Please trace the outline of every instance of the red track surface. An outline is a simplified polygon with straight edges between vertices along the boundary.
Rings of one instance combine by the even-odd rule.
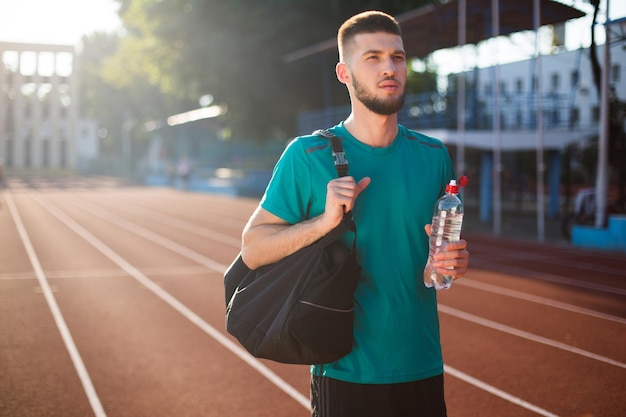
[[[244,223],[256,205],[255,200],[183,192],[167,189],[119,188],[105,181],[52,184],[40,181],[27,184],[13,179],[2,195],[0,215],[0,416],[152,416],[287,417],[308,416],[308,368],[251,360],[225,332],[222,272],[238,252],[239,239]],[[549,416],[572,417],[622,417],[626,415],[626,254],[615,254],[465,235],[472,255],[469,275],[439,296],[446,378],[446,394],[450,417],[512,417]]]

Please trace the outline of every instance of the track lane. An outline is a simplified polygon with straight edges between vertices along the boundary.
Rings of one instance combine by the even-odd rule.
[[[33,246],[31,238],[25,227],[21,216],[11,195],[7,194],[6,201],[18,234],[26,252],[30,264],[37,279],[40,291],[43,295],[54,322],[73,366],[78,376],[86,398],[90,405],[92,410],[96,417],[106,417],[102,404],[95,390],[93,383],[80,354],[67,324],[60,309],[54,294],[52,293],[57,291],[51,287]]]
[[[538,391],[552,385],[541,383],[542,387],[532,387],[533,383],[552,378],[557,382],[565,380],[549,366],[549,371],[540,370],[535,373],[539,379],[528,381],[529,365],[522,367],[514,360],[512,365],[499,357],[507,357],[511,355],[509,351],[500,352],[502,336],[498,336],[496,331],[447,315],[444,311],[441,315],[445,357],[450,368],[466,373],[498,388],[504,388],[523,400],[536,399],[539,407],[560,416],[581,416],[587,411],[591,415],[620,415],[619,402],[609,393],[598,396],[595,401],[590,399],[593,395],[581,396],[579,401],[572,401],[569,394],[565,393],[566,404],[544,398]],[[99,195],[104,196],[99,206],[129,221],[151,229],[155,233],[174,240],[179,244],[201,252],[208,245],[206,236],[196,240],[185,235],[193,233],[175,225],[168,226],[165,220],[155,227],[141,215],[152,206],[158,207],[155,212],[208,228],[219,227],[202,220],[206,216],[213,217],[212,224],[219,213],[231,214],[238,211],[242,216],[238,223],[243,224],[256,203],[234,199],[233,208],[228,205],[229,199],[220,198],[215,200],[205,195],[192,195],[194,204],[189,204],[186,200],[187,193],[171,193],[166,190],[148,190],[149,197],[143,195],[137,190],[124,190],[123,198],[116,198],[117,190],[108,190],[100,194],[89,191],[74,192],[68,190],[61,193],[73,195],[68,199],[56,196],[53,200],[69,212],[74,198],[87,200],[92,204],[98,205]],[[590,349],[596,349],[596,343],[585,339],[585,329],[592,329],[601,340],[607,340],[607,332],[623,330],[622,324],[614,321],[606,329],[601,317],[586,316],[581,322],[580,313],[563,309],[554,314],[554,308],[525,300],[521,300],[502,295],[494,296],[494,292],[462,285],[461,281],[453,289],[441,295],[441,303],[494,320],[503,321],[509,325],[518,325],[527,331],[547,337],[556,334],[561,342],[566,334],[574,335],[573,344],[581,343]],[[167,257],[176,261],[168,265],[163,261],[149,266],[143,256],[138,264],[142,273],[152,273],[155,280],[159,279],[159,285],[209,322],[215,321],[215,328],[223,332],[223,295],[220,276],[216,273],[214,278],[198,272],[198,266],[191,265],[187,262],[157,250],[159,257]],[[569,285],[549,283],[511,274],[505,275],[475,268],[471,268],[471,281],[513,289],[522,293],[545,298],[577,307],[588,308],[598,312],[623,318],[624,300],[619,294],[608,295],[600,291],[573,289]],[[528,416],[537,414],[460,380],[448,372],[446,379],[450,416],[487,416],[491,415]],[[554,353],[556,359],[552,359],[553,353],[544,353],[551,348],[537,347],[535,343],[507,335],[504,340],[509,337],[517,341],[532,358],[542,358],[537,362],[539,367],[544,367],[543,357],[553,361],[576,364],[570,374],[565,375],[567,379],[575,379],[579,368],[590,375],[591,386],[586,388],[592,393],[598,393],[596,373],[601,366],[569,358],[569,353]],[[302,395],[308,395],[308,379],[306,367],[294,367],[269,363],[272,367],[285,376]],[[493,356],[493,364],[474,371],[472,349],[477,340],[495,343],[495,348],[483,349],[484,355]],[[108,236],[104,222],[94,221],[98,217],[78,212],[71,212],[86,225],[101,224],[96,229]],[[223,244],[211,251],[224,259],[232,259],[238,248]],[[610,371],[603,371],[606,382],[611,384],[624,382],[623,372],[615,374]],[[598,349],[608,356],[621,356],[624,350],[618,347],[610,352],[602,351],[601,343],[597,343]],[[105,278],[94,273],[92,277],[79,279],[86,290],[86,279],[111,281],[112,277]],[[145,245],[127,236],[117,228],[114,234],[122,235],[122,241],[131,241],[136,245]],[[486,245],[484,253],[477,255],[487,262],[495,262],[488,258],[490,249]],[[58,266],[50,271],[59,273],[78,273]],[[515,375],[522,381],[517,385],[503,382]],[[143,209],[115,209],[115,201],[121,202],[117,205],[139,207]],[[15,276],[21,271],[7,272],[0,270],[0,277]],[[160,192],[167,204],[157,204]],[[543,323],[539,324],[531,322],[538,317],[544,317]],[[58,277],[59,281],[75,280],[67,274],[64,278]],[[100,268],[100,272],[113,272],[115,268]],[[608,414],[593,414],[606,407]],[[494,368],[503,377],[493,377]],[[541,273],[541,270],[529,268],[531,273]],[[199,398],[190,394],[191,404]],[[470,240],[470,250],[474,256],[473,241]],[[520,249],[514,248],[510,250],[512,256]],[[570,385],[575,390],[579,389],[576,382]],[[601,407],[599,401],[613,406]],[[304,408],[297,404],[296,409],[306,412]],[[473,330],[468,333],[461,331],[468,327]],[[231,232],[236,239],[240,231]],[[218,394],[219,385],[211,392]],[[456,336],[460,333],[464,335],[459,341]],[[221,363],[223,354],[217,354]],[[271,396],[274,390],[270,389],[267,394]],[[218,403],[224,402],[227,398],[221,398]],[[190,271],[178,274],[174,271]],[[504,313],[508,306],[510,312]],[[250,390],[258,391],[256,386]],[[290,399],[281,402],[290,403]],[[563,329],[563,322],[568,325]],[[277,408],[270,406],[267,410]],[[120,333],[117,338],[125,335]]]
[[[73,322],[72,328],[79,329],[77,333],[80,333],[81,325],[79,324],[87,318],[87,322],[86,328],[93,333],[93,324],[104,324],[108,321],[100,315],[97,319],[91,316],[94,314],[94,306],[98,305],[96,302],[105,298],[104,304],[106,307],[101,309],[105,311],[110,309],[111,304],[115,305],[114,311],[128,311],[129,305],[132,307],[136,304],[141,306],[143,311],[146,301],[140,299],[148,293],[143,289],[136,293],[125,303],[119,304],[120,295],[129,292],[128,289],[122,290],[127,286],[123,286],[112,292],[116,297],[103,297],[107,292],[103,290],[103,285],[110,285],[111,282],[120,281],[118,280],[111,280],[104,276],[94,288],[94,285],[98,279],[91,279],[89,283],[89,287],[80,285],[82,280],[67,278],[64,281],[65,288],[59,292],[72,295],[65,300],[65,309],[70,311],[70,317],[78,318],[77,322]],[[261,378],[261,381],[255,381],[255,378],[247,378],[246,383],[240,384],[237,389],[241,389],[241,385],[246,386],[252,391],[254,386],[256,392],[263,394],[257,400],[255,395],[250,395],[246,396],[252,401],[251,403],[245,402],[243,405],[238,403],[234,405],[237,409],[243,408],[245,411],[245,415],[255,415],[251,410],[245,410],[246,406],[245,404],[249,404],[248,408],[252,407],[258,412],[259,405],[267,405],[262,409],[267,409],[272,401],[276,401],[277,393],[268,395],[267,388],[263,390],[263,385],[270,385],[266,379]],[[120,378],[122,375],[111,375],[105,380],[110,381],[114,380],[120,382],[120,386],[123,391],[115,393],[124,399],[124,392],[128,391],[128,395],[132,396],[130,399],[137,404],[144,414],[140,414],[137,408],[137,412],[129,415],[161,415],[159,414],[168,408],[164,407],[151,408],[142,400],[142,396],[138,395],[133,384],[128,382],[134,379],[139,379],[136,374],[129,375],[130,378]],[[94,355],[99,359],[95,363],[99,363],[104,354],[109,354],[116,351],[114,347],[118,345],[108,345],[102,342],[106,340],[118,340],[129,334],[133,334],[132,329],[137,326],[131,326],[131,327],[115,333],[103,339],[100,338],[96,346],[105,346],[105,349],[98,354]],[[103,326],[112,329],[118,328],[128,320],[129,314],[122,314],[115,320],[111,320],[111,326]],[[65,289],[71,286],[73,280],[78,284],[71,288],[83,288],[87,289],[87,295],[91,295],[91,297],[85,297],[86,294],[74,293]],[[289,406],[289,401],[283,400],[279,402],[282,404],[281,408],[285,409],[288,415],[298,415],[293,411],[294,405]],[[159,329],[163,328],[168,321],[162,321],[154,322],[155,315],[151,314],[146,319],[147,322],[153,323]],[[149,374],[148,377],[151,378],[157,375],[167,376],[174,373],[171,371],[179,368],[175,367],[162,372],[158,372],[155,374]],[[79,300],[88,299],[88,302],[83,304],[73,315],[71,312],[74,310],[70,307],[76,303],[81,304]],[[199,393],[191,385],[186,388],[200,396],[197,399],[206,397],[206,394]],[[67,260],[69,254],[65,254],[54,253],[52,257],[56,259],[64,258]],[[190,338],[185,337],[164,337],[162,339],[183,341]],[[195,375],[197,366],[187,366],[182,368]],[[198,361],[198,363],[210,363],[216,361],[211,361],[210,357],[204,357],[202,361]],[[220,316],[220,322],[223,323],[223,296],[220,304],[222,309]],[[177,408],[181,408],[181,400],[173,402]],[[146,322],[141,324],[140,328],[143,335]],[[224,368],[227,374],[232,372],[234,368]],[[119,366],[107,366],[106,369],[119,369]],[[240,361],[236,361],[238,367],[247,369],[247,367],[243,367]],[[295,407],[300,411],[305,409],[296,403]],[[124,355],[121,362],[132,360]],[[128,410],[131,404],[125,404],[123,410]],[[214,379],[216,375],[211,374],[211,378],[205,380],[210,381]],[[87,335],[86,338],[94,339],[95,335]],[[159,303],[158,311],[163,310],[162,305]],[[228,390],[228,387],[222,387],[220,391]],[[217,381],[222,380],[229,380],[226,378],[218,378]],[[221,281],[221,275],[220,277],[215,280],[217,282]],[[223,356],[223,352],[215,356]],[[129,237],[126,237],[122,240],[127,241]],[[124,350],[127,348],[126,343],[124,343]],[[276,389],[270,387],[269,390],[272,391]],[[166,361],[159,361],[159,363],[166,363]],[[154,297],[149,297],[150,300],[154,300]],[[189,355],[183,354],[183,358]],[[139,368],[144,368],[147,366],[140,366]],[[43,218],[38,215],[37,218]],[[183,395],[181,399],[186,398]],[[140,357],[144,358],[145,354]],[[135,329],[134,333],[138,333]],[[220,364],[223,364],[220,359]],[[234,407],[231,404],[229,407]],[[153,398],[152,403],[155,402]],[[127,281],[124,277],[123,280]],[[57,246],[57,250],[60,248]],[[197,352],[199,349],[195,349]],[[48,251],[53,252],[54,250]],[[204,376],[207,377],[206,373]],[[180,317],[180,315],[175,316]],[[161,344],[155,346],[163,345]]]
[[[543,338],[556,344],[562,344],[573,349],[580,349],[589,353],[598,355],[609,361],[616,361],[626,365],[626,349],[614,342],[614,335],[624,331],[626,324],[603,318],[586,316],[557,308],[508,297],[482,293],[478,290],[470,288],[460,288],[455,293],[440,297],[440,313],[458,316],[462,314],[469,320],[475,322],[479,320],[490,321],[499,325],[532,335],[539,339]]]
[[[620,416],[624,410],[620,410],[620,390],[616,388],[624,384],[624,369],[589,358],[541,344],[503,332],[487,331],[482,326],[454,317],[442,315],[442,336],[444,356],[446,363],[480,380],[559,416],[578,416],[588,414],[595,416]],[[465,411],[458,410],[456,415],[481,416],[473,410]],[[501,415],[514,416],[519,414],[499,414],[495,409],[489,415],[497,416]],[[488,402],[494,402],[491,397]]]
[[[596,289],[608,292],[612,291],[620,295],[626,295],[626,283],[624,282],[625,268],[624,254],[615,252],[586,250],[549,244],[538,244],[513,240],[507,240],[506,245],[502,246],[502,240],[482,235],[471,235],[471,252],[476,256],[476,267],[489,270],[521,275],[556,282],[588,289]]]
[[[202,328],[202,329],[221,344],[232,350],[232,341],[228,340],[183,304],[161,288],[118,255],[112,250],[94,237],[88,231],[84,230],[70,218],[66,218],[62,212],[57,212],[56,215],[76,232],[80,233],[82,237],[87,239],[91,243],[97,245],[98,249],[105,254],[124,269],[146,287],[195,324]],[[148,240],[156,240],[156,244],[160,246],[164,244],[170,249],[177,246],[163,238],[160,239],[158,235],[151,234],[140,228],[136,230],[130,229],[134,232],[139,231],[140,235]],[[290,390],[291,388],[288,384],[284,384],[277,376],[273,376],[273,383],[285,390]],[[263,366],[246,354],[247,358],[240,358],[249,361],[254,362],[253,366],[257,368],[263,368]],[[223,295],[220,305],[220,323],[223,323],[224,312],[223,308]],[[223,271],[223,266],[218,266],[220,277],[220,287],[221,285],[221,274]],[[266,376],[273,372],[268,369],[264,369]],[[243,351],[237,344],[233,348]],[[308,399],[302,401],[308,405]],[[181,249],[174,252],[180,253]],[[129,240],[126,236],[124,241]],[[56,211],[53,206],[52,211]],[[196,259],[198,254],[194,254]],[[273,375],[269,375],[271,380]]]

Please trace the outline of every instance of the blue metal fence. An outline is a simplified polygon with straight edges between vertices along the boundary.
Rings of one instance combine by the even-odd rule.
[[[411,94],[406,97],[405,104],[398,116],[399,122],[405,126],[416,130],[439,129],[457,129],[457,112],[456,95],[436,93]],[[501,130],[536,130],[537,117],[535,93],[530,93],[504,93],[499,98]],[[572,106],[570,94],[543,93],[541,97],[544,130],[582,127],[579,110]],[[465,113],[466,117],[465,126],[467,130],[490,130],[493,126],[493,96],[469,91],[466,95]],[[307,134],[319,128],[332,126],[345,119],[350,114],[350,105],[344,105],[300,113],[298,120],[298,134]],[[588,120],[585,127],[593,124],[597,124],[597,120]]]

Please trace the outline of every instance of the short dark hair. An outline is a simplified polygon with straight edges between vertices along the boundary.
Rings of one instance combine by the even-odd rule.
[[[337,39],[340,59],[344,56],[344,52],[347,48],[349,43],[353,40],[356,35],[364,33],[373,33],[382,32],[402,36],[400,25],[394,17],[386,13],[379,11],[366,11],[353,16],[344,22],[341,26],[338,31]]]

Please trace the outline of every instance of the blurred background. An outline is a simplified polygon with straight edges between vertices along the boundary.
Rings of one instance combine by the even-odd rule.
[[[469,218],[464,227],[493,234],[584,245],[590,238],[572,239],[572,224],[611,229],[610,218],[625,212],[626,153],[624,123],[626,92],[626,2],[619,0],[461,0],[439,1],[409,0],[352,1],[344,0],[62,0],[0,0],[0,166],[6,178],[93,176],[117,177],[123,183],[174,187],[258,198],[269,180],[273,166],[286,144],[295,136],[334,125],[349,114],[349,100],[344,86],[335,80],[336,29],[348,17],[363,10],[379,9],[395,15],[401,24],[411,64],[406,103],[398,119],[404,125],[445,141],[459,173],[471,179],[463,193]]]

